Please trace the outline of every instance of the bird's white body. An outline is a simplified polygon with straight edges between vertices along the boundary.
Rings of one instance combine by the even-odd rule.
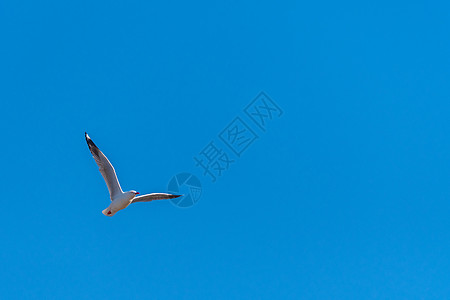
[[[111,203],[109,207],[102,211],[103,214],[107,216],[112,216],[120,210],[121,210],[125,208],[129,206],[128,205],[132,203],[132,201],[135,197],[135,192],[123,192],[120,194],[118,194],[113,198]]]

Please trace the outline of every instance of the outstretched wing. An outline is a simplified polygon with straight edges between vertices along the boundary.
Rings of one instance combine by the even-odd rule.
[[[109,190],[111,201],[115,195],[123,193],[118,181],[117,176],[114,169],[112,165],[107,158],[99,149],[90,138],[86,132],[85,137],[90,150],[96,162]]]
[[[140,196],[134,198],[131,203],[140,202],[147,202],[155,200],[161,200],[177,198],[183,195],[177,195],[162,193],[151,193],[153,194],[149,194]]]

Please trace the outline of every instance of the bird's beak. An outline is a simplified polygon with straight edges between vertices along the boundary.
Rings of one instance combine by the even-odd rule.
[[[135,194],[137,195],[141,193],[137,192]]]

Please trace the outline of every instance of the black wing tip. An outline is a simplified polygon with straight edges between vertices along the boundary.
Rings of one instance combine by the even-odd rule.
[[[177,198],[185,195],[171,195],[172,200],[173,198]]]
[[[98,155],[98,148],[88,135],[85,131],[85,135],[86,141],[90,150],[91,150],[95,153],[94,154]]]

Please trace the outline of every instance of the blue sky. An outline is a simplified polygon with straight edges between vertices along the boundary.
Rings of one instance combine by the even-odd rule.
[[[73,1],[1,1],[0,6],[0,84],[2,143],[0,150],[2,201],[0,213],[0,298],[5,299],[237,299],[441,299],[450,298],[450,210],[449,31],[448,4],[411,1],[361,3],[356,1],[219,2]],[[202,183],[202,197],[193,207],[181,209],[165,201],[135,204],[108,219],[100,212],[109,205],[108,192],[84,141],[85,130],[114,164],[124,191],[134,189],[142,193],[166,191],[170,178],[185,171],[197,177]],[[235,161],[213,182],[193,160],[212,141]],[[220,135],[237,116],[259,137],[238,157],[221,142]],[[265,132],[245,114],[245,108],[263,90],[284,113],[268,121]]]

